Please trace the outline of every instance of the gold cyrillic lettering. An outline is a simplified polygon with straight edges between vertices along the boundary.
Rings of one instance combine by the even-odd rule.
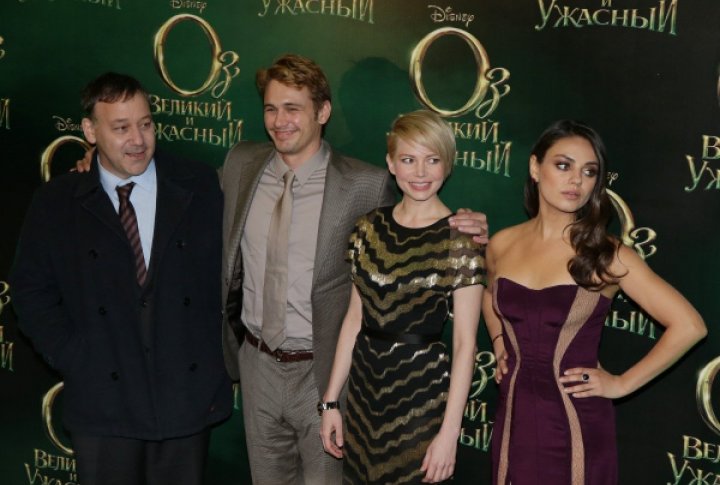
[[[702,137],[703,143],[703,147],[702,158],[706,160],[711,160],[720,159],[720,137],[715,136],[703,135]]]
[[[664,32],[668,21],[670,22],[670,29],[669,34],[676,35],[677,19],[677,0],[671,0],[670,4],[666,11],[665,7],[666,3],[666,0],[660,0],[660,8],[658,18],[658,32]]]
[[[10,98],[4,98],[0,100],[0,128],[5,127],[8,131],[10,128]]]

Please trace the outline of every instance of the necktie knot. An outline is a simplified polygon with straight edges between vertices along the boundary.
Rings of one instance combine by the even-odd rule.
[[[133,189],[136,183],[132,182],[128,183],[128,184],[116,187],[116,190],[120,199],[123,200],[123,198],[126,202],[128,200]]]
[[[287,193],[290,189],[291,191],[292,184],[294,180],[295,174],[293,170],[289,169],[284,173],[283,178],[285,185],[285,186],[284,192]]]

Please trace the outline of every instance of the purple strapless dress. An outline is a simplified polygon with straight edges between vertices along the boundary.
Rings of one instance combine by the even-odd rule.
[[[494,284],[493,305],[502,320],[505,346],[508,353],[509,372],[502,381],[492,441],[493,483],[499,485],[611,485],[617,484],[617,460],[614,410],[611,400],[599,397],[575,398],[562,392],[558,378],[566,369],[576,367],[596,367],[598,362],[598,348],[605,318],[611,303],[607,297],[575,285],[558,285],[537,290],[528,288],[505,278],[499,278]]]

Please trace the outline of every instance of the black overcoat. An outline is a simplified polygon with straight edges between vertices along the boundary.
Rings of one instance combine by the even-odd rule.
[[[38,190],[24,222],[15,263],[9,279],[12,299],[20,327],[46,361],[62,375],[65,385],[62,396],[64,425],[72,432],[157,440],[194,434],[228,416],[231,409],[230,383],[224,367],[221,340],[221,293],[220,284],[222,196],[215,170],[205,164],[181,160],[166,154],[156,153],[157,203],[152,252],[146,285],[141,288],[136,281],[132,251],[118,216],[100,182],[96,162],[88,173],[71,173],[57,177]]]

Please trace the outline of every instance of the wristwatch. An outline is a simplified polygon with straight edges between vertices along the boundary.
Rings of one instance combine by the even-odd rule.
[[[333,409],[339,409],[339,402],[337,401],[326,401],[328,402],[319,401],[317,405],[317,410],[319,415],[322,416],[323,412],[323,411]]]

